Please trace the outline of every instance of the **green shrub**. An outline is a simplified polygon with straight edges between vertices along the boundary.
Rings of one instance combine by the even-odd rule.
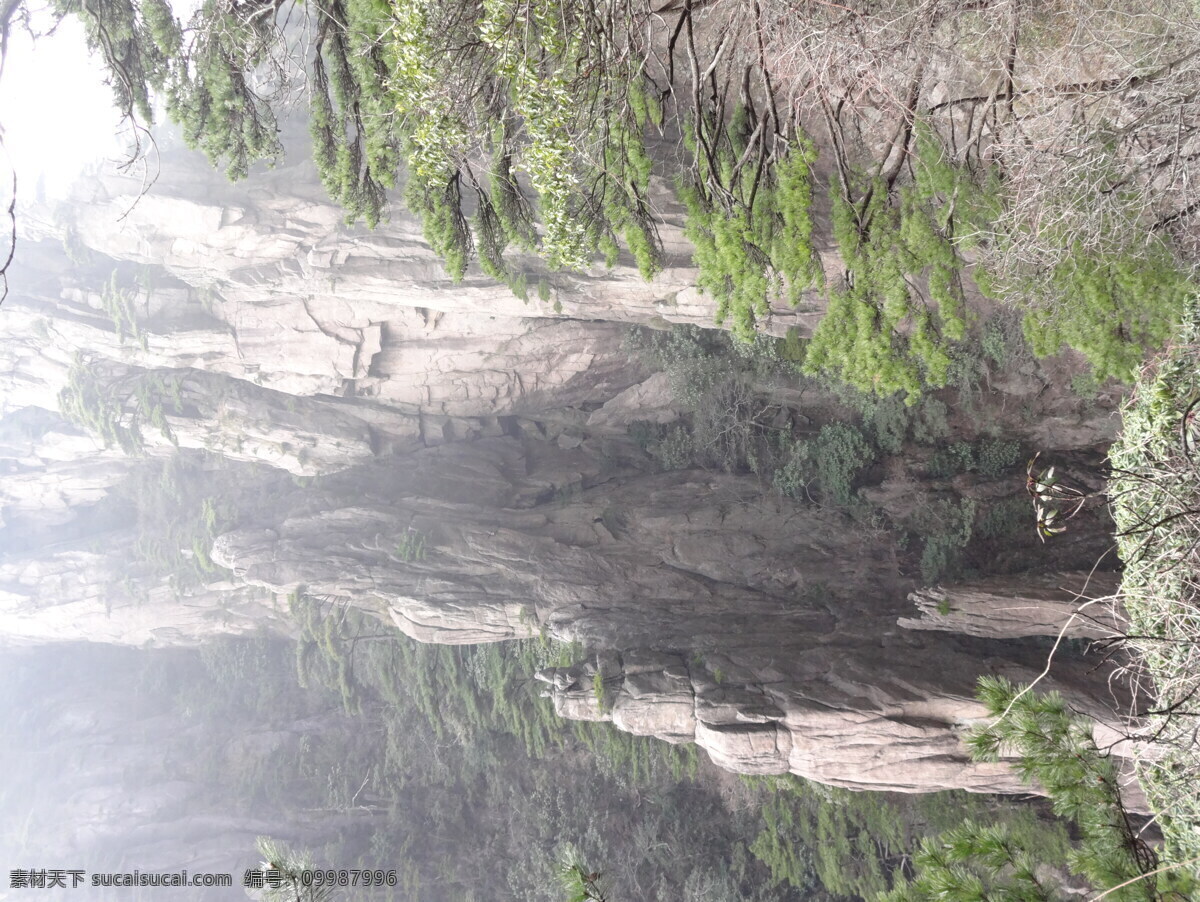
[[[1029,535],[1034,535],[1035,517],[1033,508],[1028,497],[1020,496],[1005,499],[985,507],[981,513],[974,532],[983,539],[1006,539],[1019,535],[1027,530]]]
[[[1194,790],[1200,779],[1200,749],[1196,742],[1200,713],[1195,701],[1200,695],[1200,599],[1194,575],[1200,568],[1200,553],[1196,540],[1196,499],[1200,497],[1196,419],[1187,415],[1200,393],[1200,311],[1195,300],[1188,304],[1181,326],[1169,349],[1153,366],[1146,369],[1122,411],[1122,432],[1108,452],[1114,474],[1108,487],[1122,565],[1121,602],[1131,623],[1126,644],[1140,665],[1140,673],[1156,687],[1152,713],[1145,717],[1137,735],[1154,737],[1152,746],[1135,745],[1138,778],[1163,826],[1167,854],[1175,861],[1191,860],[1190,871],[1200,879],[1200,795]]]
[[[398,539],[395,550],[396,556],[405,562],[423,561],[426,555],[426,546],[427,542],[425,533],[410,526]]]
[[[1070,385],[1073,394],[1086,401],[1094,401],[1098,394],[1101,384],[1093,370],[1089,368],[1086,372],[1080,373],[1072,377]]]
[[[1058,693],[1038,694],[998,677],[981,677],[977,694],[988,710],[988,721],[967,739],[976,760],[995,762],[1003,756],[1017,756],[1016,769],[1028,783],[1037,783],[1050,797],[1055,813],[1074,822],[1079,839],[1066,857],[1070,870],[1086,880],[1094,892],[1118,902],[1157,902],[1165,898],[1186,898],[1196,883],[1186,872],[1158,871],[1158,859],[1124,808],[1118,764],[1112,755],[1096,747],[1093,719],[1072,712]],[[1046,899],[1061,895],[1046,887],[1038,873],[1041,864],[1058,864],[1045,847],[1016,840],[999,829],[983,829],[969,822],[937,840],[926,842],[914,860],[918,870],[914,882],[899,887],[884,902],[919,902],[950,898]]]
[[[903,398],[897,394],[882,396],[872,393],[868,393],[844,384],[832,383],[826,387],[835,394],[840,402],[861,416],[866,435],[880,451],[886,454],[900,454],[915,415],[915,408],[905,404]]]
[[[114,497],[129,507],[136,527],[135,538],[124,575],[132,577],[129,587],[137,597],[143,579],[147,585],[154,585],[165,578],[175,590],[186,592],[210,582],[219,568],[211,558],[213,540],[236,522],[239,512],[235,503],[218,499],[238,496],[227,491],[242,475],[236,465],[220,464],[203,452],[175,451],[168,457],[153,457],[140,461],[127,480],[113,487]],[[256,502],[247,498],[248,506]]]
[[[990,477],[999,477],[1016,466],[1021,459],[1021,446],[1016,440],[990,439],[984,439],[977,446],[977,458],[976,469],[982,475]]]
[[[735,341],[727,333],[690,327],[675,327],[669,330],[631,330],[625,348],[668,375],[674,400],[687,415],[686,422],[664,427],[637,426],[637,438],[668,470],[691,465],[716,467],[728,471],[749,470],[766,474],[773,471],[784,429],[769,424],[775,409],[760,387],[780,373],[795,372],[779,352],[779,341],[768,336],[758,336],[747,342]]]
[[[128,337],[138,341],[145,349],[146,339],[138,324],[136,305],[139,293],[134,289],[122,287],[117,273],[114,269],[109,280],[101,292],[101,301],[104,309],[112,321],[120,342],[123,344]]]
[[[976,472],[981,475],[994,478],[1002,475],[1016,465],[1021,455],[1020,443],[1012,440],[994,439],[984,439],[974,443],[959,441],[937,452],[930,461],[928,468],[930,475],[940,479],[968,472]]]
[[[909,428],[909,409],[897,395],[892,395],[879,399],[864,415],[864,423],[873,442],[885,453],[897,455],[901,453]]]
[[[934,584],[945,578],[957,576],[962,572],[962,556],[973,535],[976,505],[972,499],[960,499],[957,503],[949,501],[937,501],[919,513],[914,523],[919,533],[926,536],[920,562],[921,577],[926,584]]]
[[[1050,356],[1069,346],[1083,353],[1090,363],[1098,382],[1113,378],[1129,382],[1149,350],[1164,346],[1180,316],[1186,299],[1197,289],[1187,268],[1181,265],[1166,242],[1136,224],[1122,221],[1110,221],[1100,232],[1106,237],[1101,247],[1085,246],[1066,235],[1057,244],[1051,235],[1038,235],[1037,241],[1070,250],[1038,269],[981,273],[977,279],[986,293],[1006,301],[1024,312],[1024,333],[1035,355]],[[1004,237],[1004,241],[1018,246],[1029,236],[1018,234]]]
[[[794,365],[798,371],[804,359],[806,352],[806,342],[800,338],[797,328],[793,326],[788,328],[785,337],[779,341],[778,350],[780,357]]]
[[[663,435],[652,448],[652,452],[665,470],[682,469],[693,465],[697,452],[697,447],[691,432],[684,425],[676,424],[667,428]]]
[[[985,322],[981,331],[980,342],[983,353],[997,368],[1002,369],[1017,365],[1032,358],[1032,352],[1023,332],[1020,315],[1012,311],[1002,310]]]
[[[950,431],[948,420],[949,411],[945,403],[935,397],[923,398],[916,410],[916,415],[913,421],[912,430],[914,440],[922,444],[933,445],[939,442],[949,435]]]
[[[805,365],[806,373],[827,373],[864,391],[886,395],[901,391],[912,404],[927,387],[942,387],[950,381],[954,347],[966,337],[961,231],[995,205],[991,194],[973,180],[965,168],[950,164],[929,127],[917,126],[913,154],[913,184],[895,191],[878,176],[831,186],[833,235],[848,274],[842,284],[829,293],[827,313],[813,335]],[[927,283],[928,300],[914,287],[923,276]]]
[[[904,443],[909,437],[921,444],[936,444],[949,434],[948,409],[940,399],[926,395],[910,405],[901,394],[883,395],[863,391],[841,383],[825,382],[826,388],[834,393],[840,402],[861,416],[865,433],[880,451],[887,454],[900,454]]]
[[[58,395],[58,408],[66,419],[99,437],[107,447],[117,446],[130,455],[142,453],[144,447],[144,439],[137,416],[126,412],[126,397],[107,376],[105,369],[99,362],[85,358],[82,352],[77,352],[68,374],[67,383]]]
[[[981,394],[981,388],[986,368],[984,352],[980,343],[972,339],[956,345],[950,349],[950,362],[946,375],[946,385],[955,389],[958,393],[960,405],[972,411]]]
[[[958,441],[937,452],[930,461],[928,465],[928,473],[935,478],[944,478],[967,472],[974,469],[976,465],[976,456],[974,447],[971,443],[964,441]]]
[[[772,168],[761,166],[738,169],[735,164],[746,153],[749,135],[748,112],[740,107],[726,128],[707,121],[692,124],[689,145],[695,152],[701,131],[717,144],[717,171],[710,168],[705,154],[695,154],[699,164],[696,178],[678,183],[678,192],[688,211],[685,233],[695,247],[694,261],[699,271],[698,287],[717,301],[716,322],[728,324],[738,339],[753,340],[757,322],[769,314],[772,298],[785,293],[793,305],[798,304],[805,289],[822,284],[824,275],[812,243],[811,196],[811,166],[815,159],[814,145],[804,136],[792,142],[782,160]]]
[[[459,175],[455,174],[444,182],[427,182],[412,176],[407,183],[405,197],[408,208],[421,219],[425,239],[443,261],[448,275],[453,282],[461,282],[475,246],[469,222],[462,212],[462,198]],[[482,245],[489,253],[485,255],[485,266],[498,273],[500,264],[493,257],[499,253],[494,244],[485,240]]]
[[[836,423],[823,426],[814,438],[793,443],[783,465],[774,475],[773,484],[783,493],[797,498],[812,497],[812,489],[816,487],[817,495],[823,502],[840,507],[847,507],[853,499],[853,483],[860,471],[875,461],[875,453],[858,429],[847,424]]]
[[[966,817],[1002,824],[1013,836],[1044,849],[1047,860],[1062,860],[1069,840],[1061,824],[1041,821],[1033,810],[1007,807],[998,811],[991,800],[962,791],[910,795],[876,792],[856,792],[819,785],[793,776],[743,779],[762,788],[762,828],[750,851],[770,869],[772,880],[800,889],[803,898],[821,899],[821,888],[839,898],[871,900],[892,886],[896,874],[904,872],[910,849],[922,839],[952,828]]]

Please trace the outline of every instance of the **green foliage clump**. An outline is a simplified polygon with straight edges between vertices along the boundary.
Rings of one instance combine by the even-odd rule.
[[[1200,495],[1200,473],[1196,464],[1197,430],[1194,404],[1200,393],[1200,310],[1195,300],[1186,305],[1181,325],[1168,351],[1144,371],[1122,413],[1122,432],[1108,452],[1113,473],[1108,490],[1117,531],[1117,548],[1124,565],[1119,599],[1130,621],[1128,643],[1157,692],[1152,713],[1145,716],[1141,734],[1155,738],[1136,762],[1138,778],[1163,826],[1167,856],[1175,862],[1191,861],[1190,869],[1200,879],[1200,799],[1193,789],[1200,777],[1200,757],[1194,740],[1200,719],[1193,701],[1200,692],[1200,616],[1194,577],[1197,570],[1196,500]]]
[[[899,399],[880,399],[849,390],[847,404],[860,403],[867,431],[849,423],[827,423],[808,436],[798,438],[786,410],[770,401],[769,387],[777,380],[796,381],[792,341],[759,335],[749,342],[734,340],[725,332],[679,327],[667,331],[645,330],[631,333],[626,347],[669,375],[673,396],[689,415],[684,422],[662,425],[643,422],[631,425],[630,436],[669,469],[690,466],[716,466],[730,471],[747,470],[761,475],[784,494],[845,508],[854,506],[854,484],[862,472],[877,461],[880,449],[898,453],[910,423],[916,423],[927,406],[933,408],[934,398],[908,409]]]
[[[800,337],[796,326],[788,327],[785,337],[777,343],[778,352],[780,357],[792,365],[798,372],[806,354],[806,344]]]
[[[974,448],[970,442],[958,441],[938,451],[929,462],[928,469],[929,474],[937,478],[943,478],[966,472],[974,468],[976,460]]]
[[[856,427],[841,422],[824,425],[813,438],[793,442],[784,464],[774,475],[774,484],[781,491],[794,497],[812,497],[811,489],[815,488],[820,499],[835,506],[845,507],[851,505],[854,480],[861,471],[875,461],[875,451]]]
[[[977,446],[976,461],[976,469],[980,474],[990,477],[998,477],[1009,471],[1016,466],[1022,457],[1020,445],[1016,440],[994,439],[984,439]]]
[[[180,124],[187,144],[203,152],[214,165],[223,165],[231,181],[245,177],[252,163],[277,157],[282,151],[275,112],[256,87],[255,70],[272,64],[271,54],[276,36],[273,17],[261,11],[259,15],[249,15],[219,0],[205,0],[193,15],[189,30],[194,36],[186,57],[177,55],[167,87],[167,108],[172,119]]]
[[[1035,516],[1028,496],[1022,496],[1007,498],[987,506],[981,512],[975,528],[976,535],[984,539],[1010,539],[1023,533],[1034,534]]]
[[[576,741],[602,758],[606,767],[636,782],[666,771],[682,776],[695,771],[695,749],[669,747],[655,740],[623,733],[607,724],[566,723],[555,714],[551,701],[535,691],[532,675],[542,668],[572,665],[581,654],[581,648],[540,637],[474,646],[454,647],[414,643],[371,618],[300,590],[289,597],[289,607],[301,631],[296,648],[296,667],[302,686],[326,686],[336,691],[348,713],[362,712],[368,701],[375,698],[396,709],[421,718],[438,741],[493,734],[511,737],[531,757],[542,758]],[[396,728],[412,728],[398,722]]]
[[[985,357],[992,365],[1001,370],[1018,365],[1032,358],[1032,351],[1025,337],[1022,325],[1022,316],[1015,311],[1005,309],[999,312],[988,319],[983,325],[980,337],[981,349]]]
[[[77,267],[84,268],[92,262],[92,252],[80,237],[77,227],[71,222],[62,222],[63,234],[62,243],[64,252],[68,260]]]
[[[976,514],[976,502],[970,499],[961,499],[957,501],[939,500],[918,511],[912,524],[925,539],[920,560],[921,579],[928,584],[934,584],[943,579],[961,574],[962,568],[962,555],[972,538]]]
[[[949,434],[948,407],[938,398],[927,395],[910,404],[901,394],[882,395],[861,391],[844,383],[826,383],[841,403],[860,416],[865,436],[883,453],[897,455],[902,452],[904,444],[909,438],[921,444],[933,445],[939,443]]]
[[[750,848],[751,853],[769,867],[772,880],[777,884],[785,882],[798,889],[812,891],[819,882],[813,851],[824,847],[815,843],[811,837],[796,836],[796,805],[790,804],[791,800],[784,795],[777,803],[769,799],[762,812],[766,828],[758,834]],[[850,846],[837,840],[834,854],[843,853],[849,861],[851,854]],[[879,868],[876,856],[870,856],[867,867]],[[843,883],[831,881],[840,887]],[[821,837],[836,840],[841,838]]]
[[[912,432],[914,440],[923,444],[932,445],[937,443],[949,435],[950,429],[947,417],[949,412],[945,403],[938,399],[930,397],[923,399],[916,408],[918,414],[914,419],[912,425]]]
[[[260,92],[262,82],[287,78],[286,64],[279,60],[281,38],[274,15],[279,7],[266,0],[236,5],[214,0],[206,0],[195,10],[186,30],[165,0],[112,0],[96,3],[56,0],[55,11],[76,16],[82,22],[90,48],[108,65],[116,106],[139,134],[153,121],[153,95],[165,95],[168,115],[181,126],[187,144],[204,152],[214,164],[223,165],[231,179],[243,178],[254,161],[276,157],[282,150],[276,116],[269,99]]]
[[[677,326],[667,331],[641,330],[631,332],[625,346],[668,375],[674,400],[688,413],[687,421],[663,426],[639,425],[636,437],[668,469],[697,465],[717,467],[729,471],[748,470],[768,476],[774,470],[787,429],[772,422],[779,410],[762,391],[762,383],[787,374],[795,375],[791,363],[780,354],[781,341],[762,335],[749,342],[733,341],[727,333]]]
[[[966,472],[975,472],[987,477],[998,477],[1012,470],[1018,463],[1021,457],[1020,444],[1014,440],[987,438],[974,443],[963,441],[955,442],[937,452],[928,463],[928,471],[933,477],[943,478]]]
[[[907,401],[913,404],[925,388],[947,385],[953,344],[966,338],[961,253],[971,221],[986,214],[993,204],[991,188],[981,186],[962,168],[949,163],[929,128],[917,127],[913,184],[897,191],[880,177],[862,180],[860,184],[834,185],[831,191],[834,238],[847,270],[841,285],[830,292],[828,310],[811,339],[805,372],[826,373],[861,390],[886,395],[904,391]],[[927,283],[927,299],[917,288],[922,277]]]
[[[299,629],[296,650],[297,676],[301,686],[306,687],[313,684],[314,677],[338,689],[346,713],[362,713],[362,694],[353,666],[353,657],[356,644],[363,639],[365,626],[361,621],[348,618],[344,609],[340,615],[328,609],[328,602],[311,597],[298,589],[289,596],[289,610]]]
[[[140,579],[151,585],[164,577],[176,591],[188,592],[217,579],[222,570],[210,557],[213,540],[236,521],[237,511],[229,504],[220,500],[221,490],[229,476],[223,473],[204,454],[177,452],[166,458],[151,458],[140,463],[129,479],[115,488],[115,495],[130,507],[137,531],[126,575],[131,579],[130,588],[136,588]]]
[[[51,7],[58,16],[73,15],[80,19],[90,51],[101,53],[105,59],[120,62],[122,74],[109,79],[116,107],[125,115],[139,118],[144,125],[153,122],[152,95],[168,84],[181,43],[181,32],[168,3],[163,0],[108,0],[102,3],[90,3],[83,0],[54,0]]]
[[[611,711],[613,701],[603,674],[599,669],[593,674],[592,683],[592,691],[600,711],[606,713]]]
[[[919,902],[923,900],[946,899],[960,900],[1011,899],[1026,902],[1051,902],[1059,897],[1053,884],[1053,877],[1039,872],[1039,868],[1061,865],[1063,859],[1041,845],[1031,848],[1022,838],[1014,837],[1007,824],[984,826],[972,821],[965,822],[935,838],[926,838],[913,855],[912,864],[917,877],[879,898],[888,902]]]
[[[630,434],[636,443],[654,457],[664,470],[686,469],[694,464],[698,455],[698,447],[690,429],[683,424],[679,423],[663,426],[642,421],[631,424]]]
[[[1148,350],[1164,346],[1178,321],[1185,302],[1197,289],[1192,279],[1162,242],[1156,241],[1140,251],[1096,253],[1077,246],[1040,280],[1029,280],[1019,289],[1034,296],[1036,304],[1025,317],[1025,333],[1035,353],[1042,356],[1058,353],[1065,345],[1085,354],[1099,382],[1111,377],[1130,382]]]
[[[513,167],[512,152],[505,148],[502,132],[498,151],[494,156],[489,175],[489,197],[506,243],[511,243],[528,252],[535,252],[540,241],[534,226],[535,212],[519,186]]]
[[[90,431],[110,447],[114,446],[131,455],[143,453],[145,446],[144,423],[153,426],[173,445],[179,443],[166,417],[185,412],[181,389],[182,375],[137,370],[124,371],[115,366],[86,358],[78,352],[68,374],[67,384],[58,395],[59,411],[70,421]]]
[[[401,159],[402,141],[395,114],[395,103],[386,79],[396,62],[384,39],[396,29],[395,7],[381,0],[336,0],[322,7],[312,58],[312,95],[309,125],[318,172],[328,193],[345,207],[347,222],[363,218],[371,228],[382,218],[386,190],[394,186]]]
[[[256,840],[256,846],[262,858],[259,869],[272,875],[261,895],[262,902],[333,902],[339,895],[336,883],[317,882],[312,876],[317,867],[310,852],[293,848],[268,836],[259,836]]]
[[[427,538],[423,531],[410,527],[398,538],[395,555],[405,562],[421,561],[425,559]]]
[[[629,180],[622,191],[611,186],[602,194],[595,228],[599,233],[598,243],[610,266],[616,262],[617,234],[623,238],[643,278],[651,280],[661,268],[661,248],[647,199],[652,166],[642,137],[647,121],[645,111],[639,116],[635,108],[635,119],[631,123],[615,115],[609,125],[604,150],[606,171],[626,173]],[[645,101],[646,95],[636,82],[630,87],[630,97]]]
[[[645,130],[662,119],[643,84],[646,78],[634,61],[614,47],[587,7],[565,7],[541,0],[529,4],[504,0],[483,5],[478,15],[464,16],[451,4],[384,5],[392,25],[377,42],[389,64],[381,71],[369,74],[384,86],[408,175],[407,198],[415,212],[436,222],[426,224],[427,235],[457,280],[476,253],[484,272],[513,286],[503,252],[508,244],[539,254],[550,268],[585,269],[599,251],[614,263],[623,240],[645,278],[651,278],[660,267],[661,249],[647,200],[651,163],[645,147]],[[460,183],[470,188],[477,205],[474,217],[466,214]],[[479,159],[491,161],[486,174],[475,173]]]
[[[1143,839],[1122,802],[1120,777],[1115,759],[1096,748],[1091,719],[1073,713],[1058,693],[1039,694],[1019,689],[1001,677],[981,677],[978,694],[994,720],[968,739],[974,755],[981,760],[994,761],[1003,753],[1018,753],[1017,769],[1027,781],[1039,784],[1050,796],[1056,813],[1074,822],[1080,833],[1079,845],[1067,856],[1070,869],[1119,902],[1160,899],[1160,892],[1180,892],[1194,882],[1184,874],[1152,875],[1158,863],[1155,853]]]
[[[1070,384],[1072,393],[1085,401],[1094,401],[1099,393],[1102,384],[1096,377],[1095,372],[1089,369],[1072,377]]]
[[[105,377],[98,363],[86,359],[78,352],[68,374],[67,383],[58,395],[58,409],[66,419],[96,435],[108,446],[119,447],[128,454],[139,453],[145,444],[137,420],[130,421],[126,419],[124,399]]]
[[[859,406],[869,436],[876,446],[886,453],[896,455],[900,454],[909,431],[911,410],[897,394],[882,397],[854,392],[862,402]]]
[[[1187,299],[1196,292],[1194,269],[1176,250],[1152,212],[1144,191],[1135,187],[1110,154],[1113,148],[1105,145],[1092,163],[1093,171],[1070,186],[1048,186],[1037,198],[1037,221],[1019,223],[994,233],[976,279],[982,291],[1005,302],[1013,313],[1022,316],[1025,336],[1037,356],[1051,356],[1068,346],[1085,354],[1098,380],[1131,381],[1147,352],[1162,347],[1178,322]]]
[[[716,140],[715,166],[706,154],[697,154],[697,170],[691,181],[680,180],[679,193],[688,210],[685,233],[696,248],[694,258],[699,271],[698,286],[717,300],[716,322],[728,322],[735,336],[748,342],[754,339],[757,322],[769,314],[772,297],[785,292],[792,305],[798,304],[805,289],[823,284],[824,274],[813,246],[811,166],[815,159],[815,148],[805,136],[793,141],[784,157],[772,167],[760,160],[748,169],[741,164],[753,150],[747,114],[743,107],[726,129],[709,122],[694,126],[690,142],[694,149],[701,143],[700,129],[708,133],[704,140]]]
[[[441,258],[452,281],[459,282],[463,278],[475,247],[470,224],[461,209],[462,200],[459,176],[455,174],[443,183],[431,183],[413,178],[409,180],[405,195],[409,209],[420,216],[424,235],[431,247]],[[485,240],[483,245],[488,266],[495,272],[499,272],[499,255],[501,251],[497,243]],[[481,222],[491,223],[485,215]]]
[[[564,902],[609,902],[609,896],[606,890],[602,873],[585,866],[579,856],[573,856],[562,866],[560,874],[560,885],[566,894]]]
[[[115,270],[101,292],[101,302],[104,309],[111,319],[117,332],[119,340],[123,343],[129,337],[141,343],[144,349],[146,344],[146,338],[138,327],[136,310],[137,294],[134,290],[122,287]]]
[[[615,41],[606,15],[590,7],[539,0],[495,0],[469,12],[460,3],[333,0],[313,10],[305,61],[313,158],[325,189],[344,207],[349,223],[361,219],[373,227],[384,215],[387,194],[405,168],[409,203],[427,221],[426,234],[456,279],[477,252],[487,274],[509,282],[503,256],[506,241],[540,254],[551,268],[585,269],[602,248],[611,261],[622,240],[647,279],[661,266],[661,246],[647,199],[651,167],[644,133],[664,125],[657,92],[644,72],[637,30]],[[160,92],[189,145],[201,150],[232,179],[244,177],[255,161],[276,159],[282,151],[277,113],[295,76],[288,25],[272,0],[203,0],[184,27],[164,0],[116,0],[99,3],[56,0],[57,11],[81,17],[93,48],[101,49],[121,111],[149,122],[152,94]],[[478,198],[477,215],[471,216],[466,193]]]

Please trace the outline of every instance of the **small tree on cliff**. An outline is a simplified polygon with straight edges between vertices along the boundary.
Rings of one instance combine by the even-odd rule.
[[[968,741],[977,760],[997,761],[1002,753],[1018,755],[1015,767],[1027,781],[1038,784],[1050,796],[1056,813],[1076,823],[1081,839],[1067,860],[1070,870],[1087,881],[1095,891],[1113,902],[1152,902],[1188,899],[1193,881],[1176,871],[1160,870],[1156,854],[1142,838],[1122,802],[1115,763],[1094,744],[1091,719],[1072,714],[1058,693],[1039,695],[1001,678],[985,677],[980,679],[979,694],[994,722],[974,732]],[[915,876],[880,897],[880,902],[1051,902],[1068,898],[1059,885],[1044,873],[1044,857],[1001,825],[988,827],[969,822],[938,837],[926,840],[913,857]]]

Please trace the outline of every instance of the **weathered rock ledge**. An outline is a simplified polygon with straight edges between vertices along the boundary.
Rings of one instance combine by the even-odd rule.
[[[1113,572],[1064,572],[1023,576],[1017,585],[1011,578],[995,578],[946,586],[923,587],[909,594],[909,599],[918,607],[919,617],[901,617],[897,623],[905,629],[938,630],[980,637],[1013,638],[1040,636],[1092,639],[1109,639],[1125,634],[1127,621],[1116,600],[1120,579]]]

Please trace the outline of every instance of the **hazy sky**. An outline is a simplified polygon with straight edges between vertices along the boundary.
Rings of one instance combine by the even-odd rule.
[[[23,199],[29,199],[40,175],[45,175],[47,194],[60,195],[88,162],[101,158],[117,158],[122,147],[115,136],[121,119],[112,102],[111,92],[104,83],[102,69],[87,51],[81,26],[73,19],[64,22],[53,36],[32,41],[26,33],[14,29],[0,84],[0,121],[11,160],[17,169]],[[48,16],[37,16],[36,22],[48,22]],[[7,186],[7,171],[0,179]]]

